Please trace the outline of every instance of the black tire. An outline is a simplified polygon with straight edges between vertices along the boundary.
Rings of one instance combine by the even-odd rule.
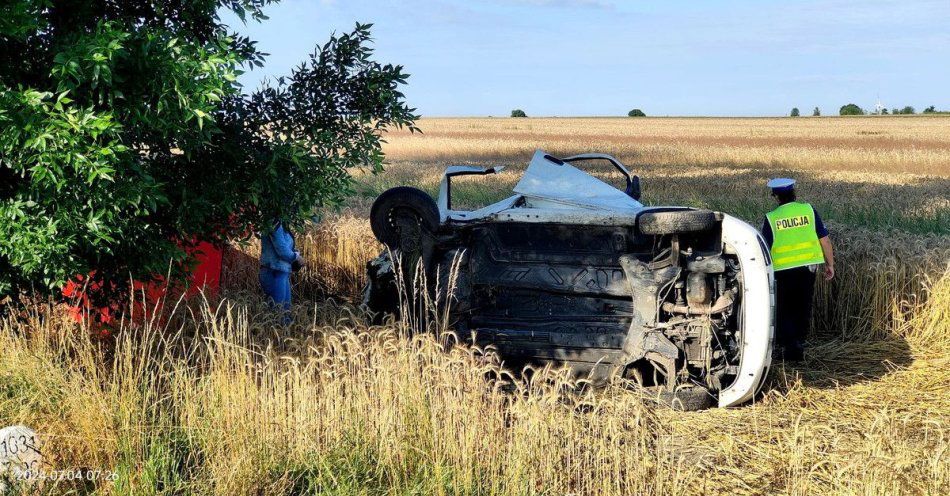
[[[704,232],[714,229],[719,223],[719,217],[715,212],[708,210],[682,210],[678,211],[645,212],[638,217],[638,225],[640,232],[650,235],[657,235],[679,233]]]
[[[708,409],[714,406],[716,398],[708,391],[700,387],[682,387],[673,392],[661,392],[655,397],[658,402],[675,410],[682,411],[699,411]]]
[[[430,233],[437,231],[439,223],[439,215],[438,208],[434,200],[426,193],[416,188],[408,187],[396,187],[383,192],[374,202],[370,214],[371,228],[376,238],[391,249],[395,250],[405,248],[401,245],[406,239],[406,235],[414,236],[421,235],[423,231]],[[406,218],[415,218],[415,223],[412,227],[420,232],[407,233],[403,231]]]

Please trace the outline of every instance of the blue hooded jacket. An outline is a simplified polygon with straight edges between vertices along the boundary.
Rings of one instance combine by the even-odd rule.
[[[292,271],[291,264],[300,254],[294,250],[294,239],[281,223],[277,223],[273,232],[269,235],[261,232],[261,250],[260,265],[277,271],[290,273]]]

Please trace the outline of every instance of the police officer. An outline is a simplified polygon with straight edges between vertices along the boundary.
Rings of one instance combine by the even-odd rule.
[[[776,294],[776,323],[777,357],[792,361],[802,361],[804,350],[803,344],[807,335],[811,319],[815,277],[815,272],[822,263],[825,281],[834,278],[834,256],[829,234],[816,210],[809,203],[797,202],[794,188],[795,180],[786,177],[769,180],[768,185],[779,206],[767,214],[762,231],[763,236],[770,246],[775,274]]]

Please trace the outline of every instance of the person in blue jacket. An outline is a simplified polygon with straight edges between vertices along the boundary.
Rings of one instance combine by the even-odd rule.
[[[284,314],[283,320],[285,324],[290,323],[290,314],[291,296],[290,277],[295,268],[303,265],[303,260],[295,247],[294,238],[281,222],[277,222],[271,234],[261,232],[261,250],[259,279],[262,289],[271,301],[271,305],[282,307]]]

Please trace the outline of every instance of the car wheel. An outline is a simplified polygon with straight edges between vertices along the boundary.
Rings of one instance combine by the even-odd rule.
[[[684,411],[699,411],[708,409],[714,406],[716,398],[708,391],[700,387],[682,387],[673,392],[665,391],[657,393],[655,397],[656,401],[675,410]]]
[[[410,187],[396,187],[383,192],[373,203],[370,215],[370,219],[372,231],[377,239],[391,249],[409,253],[417,251],[421,235],[436,231],[439,224],[439,213],[435,202],[426,192]]]
[[[711,230],[719,224],[719,217],[715,212],[708,210],[680,210],[682,211],[646,212],[640,215],[637,221],[639,229],[643,234],[654,235],[681,233],[702,232]]]
[[[632,387],[639,391],[644,399],[680,411],[698,411],[710,408],[716,403],[716,397],[705,388],[694,386],[678,386],[672,393],[661,386],[645,386],[643,372],[637,368],[629,368],[626,373],[631,381]]]

